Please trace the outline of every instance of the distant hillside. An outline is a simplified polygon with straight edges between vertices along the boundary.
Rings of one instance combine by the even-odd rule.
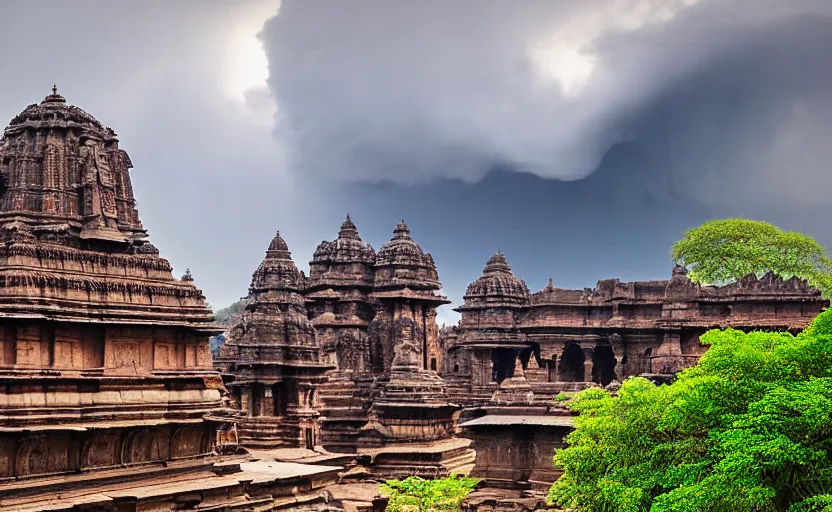
[[[240,318],[247,302],[247,299],[242,299],[226,307],[215,312],[215,319],[216,323],[226,328],[230,329]]]

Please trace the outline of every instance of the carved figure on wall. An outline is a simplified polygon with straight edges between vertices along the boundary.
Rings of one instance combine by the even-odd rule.
[[[403,342],[394,346],[394,351],[393,366],[419,366],[419,352],[417,347],[413,343],[407,342]]]
[[[85,219],[85,230],[96,231],[117,229],[117,223],[118,215],[115,196],[115,183],[107,153],[101,141],[87,138],[80,150],[80,155],[82,164],[83,212]]]

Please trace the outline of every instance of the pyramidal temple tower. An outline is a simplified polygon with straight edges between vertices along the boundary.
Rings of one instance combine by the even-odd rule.
[[[241,442],[247,446],[256,448],[301,447],[311,449],[320,444],[319,407],[318,387],[326,381],[325,372],[333,367],[323,361],[315,329],[309,320],[303,294],[305,287],[305,277],[292,260],[287,244],[278,232],[267,249],[265,258],[253,274],[245,311],[239,321],[229,333],[229,339],[223,346],[215,363],[227,379],[230,392],[238,408],[244,412],[246,417],[239,425]]]
[[[437,307],[450,302],[440,293],[441,287],[433,258],[414,241],[406,224],[402,221],[395,227],[391,240],[379,249],[374,268],[374,287],[371,296],[374,302],[375,315],[368,328],[372,353],[376,354],[374,369],[381,376],[372,390],[367,423],[361,427],[358,437],[358,453],[373,475],[384,478],[410,475],[433,476],[467,472],[473,464],[475,454],[469,447],[471,441],[455,437],[461,407],[448,400],[445,383],[436,371],[441,364],[441,355],[438,343],[438,328],[435,320]]]
[[[155,496],[149,485],[179,475],[179,493],[202,489],[208,479],[204,474],[196,482],[182,476],[213,465],[217,429],[227,421],[221,399],[222,381],[212,367],[207,337],[216,332],[211,312],[189,273],[182,281],[173,277],[171,266],[149,242],[138,216],[129,173],[132,164],[113,131],[79,108],[68,104],[55,88],[41,103],[31,105],[13,119],[0,138],[0,497],[0,510],[42,509],[40,500],[57,498],[49,486],[60,480],[62,499],[72,503],[75,487],[87,494],[97,492],[97,510],[119,509],[118,498],[99,486],[127,479],[138,488],[148,486],[142,498],[131,495],[132,504],[172,499],[174,490]]]

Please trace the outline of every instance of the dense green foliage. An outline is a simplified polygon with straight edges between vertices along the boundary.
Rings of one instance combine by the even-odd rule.
[[[832,291],[832,260],[826,257],[824,248],[809,236],[794,232],[786,232],[768,223],[744,219],[725,219],[707,222],[686,232],[683,238],[673,245],[671,251],[672,257],[676,262],[689,268],[691,281],[709,284],[724,284],[754,273],[759,277],[770,271],[786,279],[795,276],[808,281],[827,295]]]
[[[697,366],[684,370],[671,385],[656,386],[641,377],[626,380],[615,397],[598,388],[580,392],[569,405],[579,412],[575,430],[566,438],[570,447],[556,452],[555,462],[566,470],[550,491],[550,501],[585,512],[637,512],[832,511],[832,310],[820,314],[802,334],[753,332],[747,334],[733,329],[708,331],[701,340],[710,347]]]
[[[246,299],[242,299],[230,305],[215,312],[215,322],[223,326],[230,327],[239,320],[239,318],[245,308],[247,302]]]
[[[425,512],[429,510],[444,511],[458,511],[461,503],[475,487],[479,480],[475,478],[457,476],[452,474],[449,478],[428,480],[417,477],[409,477],[403,480],[389,480],[380,485],[381,492],[390,498],[387,508],[387,512],[396,512],[411,511]]]

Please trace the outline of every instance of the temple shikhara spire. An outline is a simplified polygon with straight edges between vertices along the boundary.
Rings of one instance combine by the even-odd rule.
[[[130,178],[131,161],[113,132],[79,107],[71,106],[54,86],[51,94],[14,117],[0,139],[0,511],[83,510],[103,511],[197,509],[252,510],[252,495],[287,493],[284,471],[241,459],[219,471],[217,453],[236,444],[233,413],[223,402],[225,391],[220,375],[213,368],[207,337],[220,331],[189,269],[181,279],[174,279],[171,266],[150,243],[139,219]],[[279,260],[289,250],[277,242],[269,253]],[[268,291],[270,275],[255,283]],[[292,486],[308,482],[301,472]],[[247,472],[254,463],[258,482]]]
[[[456,326],[437,328],[437,309],[448,305],[433,256],[414,240],[419,235],[401,219],[377,251],[361,235],[351,215],[332,223],[332,239],[321,241],[313,253],[308,276],[295,263],[286,238],[277,230],[254,272],[240,313],[225,330],[218,327],[189,267],[175,279],[171,265],[150,242],[138,214],[130,174],[133,164],[113,131],[65,99],[54,85],[50,94],[13,118],[0,139],[0,512],[64,511],[299,510],[304,512],[381,511],[372,482],[415,475],[430,478],[469,473],[484,479],[490,490],[465,509],[543,509],[545,492],[561,472],[552,465],[552,454],[573,427],[572,412],[553,400],[559,394],[599,386],[615,392],[624,378],[639,375],[662,383],[696,362],[706,349],[698,338],[713,327],[797,332],[830,303],[805,281],[752,274],[722,287],[692,283],[684,267],[676,266],[667,280],[627,282],[609,278],[588,289],[558,289],[552,279],[534,294],[500,248],[481,267],[474,263]],[[513,494],[513,501],[489,494],[495,488]]]

